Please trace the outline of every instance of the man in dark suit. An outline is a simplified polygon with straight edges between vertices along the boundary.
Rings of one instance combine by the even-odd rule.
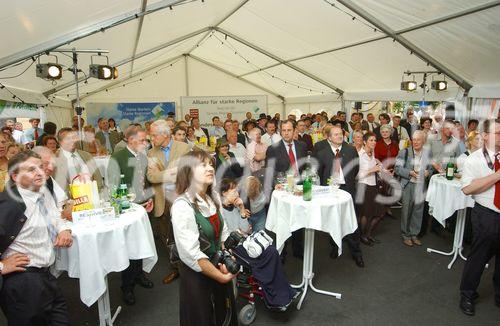
[[[405,119],[402,119],[400,125],[406,129],[409,136],[412,137],[414,132],[419,129],[419,124],[417,120],[414,116],[414,111],[413,107],[410,106],[407,110]]]
[[[379,123],[375,121],[375,116],[371,113],[370,112],[367,116],[367,118],[366,123],[362,123],[362,130],[374,132],[374,130],[380,126],[380,124]]]
[[[109,185],[118,187],[121,183],[120,176],[124,175],[124,181],[136,196],[135,202],[143,205],[148,213],[153,210],[153,193],[151,185],[147,179],[147,171],[148,161],[146,153],[147,144],[146,133],[141,127],[133,126],[129,126],[125,131],[125,136],[127,140],[127,147],[118,151],[114,152],[110,159],[107,171]],[[134,287],[136,283],[145,288],[151,288],[155,285],[147,278],[142,270],[142,260],[130,260],[129,267],[121,272],[122,283],[121,287],[123,294],[123,299],[127,305],[133,305],[135,302]]]
[[[9,162],[10,184],[7,190],[0,194],[0,250],[1,254],[0,267],[0,273],[3,279],[3,286],[0,292],[0,306],[7,320],[9,325],[70,325],[66,302],[58,285],[56,279],[49,271],[50,266],[55,262],[55,254],[54,247],[68,247],[72,245],[72,238],[70,226],[60,218],[58,209],[45,185],[45,177],[40,156],[32,151],[27,151],[15,155]]]
[[[100,143],[100,144],[106,148],[109,154],[113,153],[116,144],[120,142],[122,137],[119,133],[113,130],[109,130],[109,126],[108,119],[104,118],[98,118],[98,124],[100,131],[96,132],[95,137]]]
[[[359,158],[356,149],[343,141],[343,130],[338,126],[333,126],[330,130],[328,140],[329,146],[314,154],[318,162],[318,174],[320,178],[321,184],[326,186],[329,178],[336,172],[339,176],[340,189],[344,190],[350,194],[355,199],[357,182],[356,180],[359,170]],[[364,263],[360,246],[359,227],[355,232],[344,237],[346,241],[357,266],[364,267]],[[338,246],[331,240],[332,250],[330,254],[331,259],[338,257]]]
[[[281,134],[282,140],[268,147],[266,154],[266,168],[271,168],[274,172],[274,177],[280,172],[286,173],[291,168],[295,173],[300,175],[304,166],[304,162],[307,157],[307,146],[304,142],[292,140],[295,128],[294,122],[290,120],[286,120],[282,123]],[[303,245],[302,241],[303,235],[303,230],[298,230],[292,233],[292,249],[294,257],[303,258]],[[283,260],[286,255],[286,242],[282,254]]]

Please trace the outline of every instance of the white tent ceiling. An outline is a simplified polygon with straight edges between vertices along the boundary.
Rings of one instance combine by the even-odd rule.
[[[0,23],[8,28],[0,29],[0,83],[10,90],[25,90],[66,99],[74,99],[73,75],[68,71],[56,84],[35,77],[35,63],[29,58],[57,48],[109,49],[109,62],[119,66],[120,83],[152,67],[157,67],[188,54],[284,98],[339,94],[370,94],[397,91],[404,71],[439,70],[448,74],[450,93],[456,92],[455,78],[462,87],[500,91],[500,1],[486,0],[420,0],[308,0],[208,0],[204,1],[144,0],[73,1],[61,0],[43,1],[2,1],[0,13]],[[104,90],[118,81],[90,80],[81,86],[83,94]],[[79,58],[79,67],[86,72],[91,56],[83,53]],[[71,58],[52,52],[65,67],[71,67]],[[0,88],[0,99],[12,96]],[[41,54],[41,63],[55,60]],[[105,62],[105,58],[94,58],[94,62]]]

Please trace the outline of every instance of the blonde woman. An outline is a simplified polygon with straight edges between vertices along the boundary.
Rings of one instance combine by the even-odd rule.
[[[465,143],[467,148],[467,150],[457,158],[457,168],[459,172],[461,172],[463,168],[463,166],[467,157],[475,151],[481,148],[482,146],[482,141],[480,133],[477,131],[471,131],[467,136]]]

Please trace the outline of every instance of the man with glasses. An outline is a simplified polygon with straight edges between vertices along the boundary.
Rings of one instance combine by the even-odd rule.
[[[153,207],[153,194],[151,185],[147,179],[147,172],[148,160],[146,154],[147,142],[146,137],[146,133],[142,128],[132,125],[125,130],[125,137],[127,141],[127,145],[125,149],[118,150],[112,154],[108,166],[108,181],[110,186],[118,187],[121,182],[121,175],[124,176],[123,180],[130,190],[130,192],[136,195],[135,202],[144,206],[148,213],[152,211]],[[147,278],[142,270],[142,259],[137,260],[130,260],[129,267],[121,272],[122,283],[121,287],[123,294],[123,299],[127,305],[131,305],[135,303],[134,287],[136,283],[145,288],[151,288],[155,285]]]

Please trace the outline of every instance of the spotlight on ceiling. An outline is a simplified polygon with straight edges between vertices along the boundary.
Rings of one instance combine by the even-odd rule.
[[[91,56],[91,63],[89,67],[89,77],[92,77],[105,80],[114,79],[118,78],[118,71],[116,67],[113,67],[109,65],[109,58],[105,55],[106,60],[106,64],[94,64],[93,62],[93,58],[96,57],[101,57],[101,54],[100,54],[96,56]]]
[[[45,64],[37,64],[36,69],[36,76],[44,79],[48,79],[53,80],[60,79],[62,76],[62,66],[56,63],[47,63]]]
[[[447,82],[445,80],[441,80],[439,81],[432,81],[431,85],[431,89],[438,91],[443,91],[447,90]]]
[[[402,81],[401,84],[401,90],[412,92],[410,91],[416,91],[417,87],[417,82],[415,81]]]
[[[92,77],[105,80],[114,79],[118,78],[118,71],[116,67],[112,67],[108,65],[91,64],[89,67],[89,77]]]

